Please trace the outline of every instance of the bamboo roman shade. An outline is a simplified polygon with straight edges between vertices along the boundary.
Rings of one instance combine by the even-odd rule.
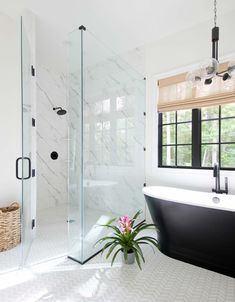
[[[178,75],[159,80],[158,83],[159,87],[158,110],[160,112],[174,111],[184,109],[189,109],[198,108],[235,102],[235,79],[230,79],[226,81],[223,81],[222,77],[214,77],[213,82],[209,85],[205,85],[203,80],[196,88],[190,87],[186,81],[186,77],[187,73],[183,73]],[[227,69],[228,63],[224,63],[219,66],[220,71]]]

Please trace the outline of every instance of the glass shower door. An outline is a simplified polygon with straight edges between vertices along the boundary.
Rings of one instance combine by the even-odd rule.
[[[69,116],[69,182],[68,186],[69,196],[69,257],[83,264],[101,250],[102,246],[94,243],[109,232],[102,225],[106,223],[112,218],[127,215],[133,216],[139,210],[143,210],[139,222],[145,218],[145,202],[142,191],[145,181],[144,165],[145,161],[145,85],[144,76],[140,74],[125,60],[125,56],[121,56],[114,53],[108,48],[88,30],[83,26],[69,34],[69,77],[68,94]]]
[[[21,160],[22,164],[22,228],[22,266],[26,263],[29,253],[33,237],[32,204],[31,179],[32,173],[31,163],[32,151],[32,116],[31,112],[32,108],[31,100],[32,102],[31,79],[31,57],[30,46],[22,18],[21,19],[21,101],[22,123],[22,156]]]

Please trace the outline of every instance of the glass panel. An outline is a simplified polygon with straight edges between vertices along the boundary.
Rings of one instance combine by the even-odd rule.
[[[221,142],[235,142],[235,119],[233,118],[229,119],[227,119],[221,120]]]
[[[76,32],[74,32],[69,35],[69,53],[68,62],[69,72],[68,76],[69,80],[68,94],[69,104],[69,117],[68,121],[69,125],[69,171],[68,175],[69,179],[68,193],[69,207],[68,219],[69,223],[69,234],[68,243],[69,255],[82,262],[84,257],[83,255],[84,217],[83,190],[82,189],[83,181],[82,183],[83,167],[82,163],[83,157],[83,147],[82,142],[83,132],[82,99],[82,89],[81,66],[82,62],[81,43],[81,36]],[[102,113],[102,104],[100,100],[93,105],[94,116]],[[101,129],[102,125],[98,123],[95,125],[89,125],[86,121],[84,131],[84,136],[87,136],[88,129],[89,127],[89,137],[91,134],[91,126],[94,128],[97,127]],[[89,161],[93,159],[92,155],[88,154],[88,149],[89,143],[86,146],[86,159],[89,158]],[[90,114],[91,108],[88,110],[83,112],[86,117]]]
[[[162,144],[164,145],[175,144],[175,128],[176,128],[175,124],[172,125],[162,126]]]
[[[177,144],[191,144],[192,142],[192,124],[190,123],[186,123],[182,124],[178,124],[177,127]]]
[[[166,112],[162,113],[162,123],[165,124],[174,123],[175,121],[175,111],[171,111],[173,112]]]
[[[20,102],[20,91],[19,70],[20,66],[19,61],[20,52],[19,41],[19,33],[18,18],[12,18],[3,13],[3,7],[0,13],[0,22],[1,26],[0,31],[0,43],[1,47],[0,54],[0,77],[1,81],[0,88],[0,100],[1,104],[0,119],[0,137],[1,141],[0,158],[1,175],[0,182],[0,207],[8,206],[14,201],[19,202],[20,209],[22,206],[21,181],[16,179],[15,170],[15,162],[17,157],[21,156],[21,136],[22,132],[21,121],[21,112],[22,108]],[[10,250],[0,252],[0,274],[10,271],[18,269],[22,258],[22,241]],[[3,222],[5,214],[0,213],[1,220],[0,229],[0,240],[10,240],[5,235]],[[2,280],[1,285],[2,290],[9,288],[11,281],[4,276],[8,275],[1,275]],[[11,299],[4,298],[1,291],[0,298],[1,302]],[[19,175],[21,178],[21,165],[22,161],[20,159],[19,164]],[[2,248],[3,242],[0,243]]]
[[[192,111],[191,109],[189,110],[181,110],[177,111],[177,122],[181,122],[190,121],[192,120]]]
[[[213,121],[204,121],[201,123],[202,129],[201,128],[202,134],[202,143],[218,143],[219,139],[219,121],[217,120]]]
[[[162,165],[165,166],[175,166],[175,146],[163,146],[162,149]]]
[[[222,144],[221,147],[221,167],[226,168],[235,168],[235,144]]]
[[[70,158],[69,162],[70,168],[69,190],[70,216],[69,239],[70,243],[69,252],[70,256],[82,262],[89,258],[101,249],[102,245],[94,245],[97,240],[108,233],[108,229],[98,226],[108,222],[111,218],[123,215],[133,215],[139,209],[144,211],[140,220],[144,220],[145,212],[145,203],[142,188],[145,181],[144,174],[144,153],[143,148],[145,140],[145,118],[143,114],[145,110],[145,83],[142,76],[135,71],[118,56],[114,55],[89,32],[83,32],[84,52],[79,51],[81,31],[75,31],[70,36],[70,82],[69,86],[70,128],[70,145],[69,149]],[[85,132],[84,124],[89,126],[89,139],[85,139]],[[83,60],[83,69],[79,58],[78,53]]]
[[[192,164],[192,147],[191,145],[189,146],[177,146],[177,166],[191,166]]]
[[[219,162],[219,146],[217,145],[202,145],[201,148],[201,163],[202,167],[212,167],[214,163]]]
[[[201,109],[201,119],[203,120],[210,119],[219,118],[219,106],[209,106],[211,107],[206,107]]]
[[[235,103],[231,103],[231,104],[222,105],[221,108],[221,117],[231,117],[233,116],[234,118],[235,114]]]
[[[30,249],[33,237],[32,230],[32,208],[33,202],[31,194],[31,178],[29,178],[31,171],[29,172],[32,154],[31,149],[32,142],[31,140],[32,118],[31,91],[31,59],[30,46],[24,26],[22,18],[21,21],[21,53],[22,65],[21,69],[22,85],[21,90],[22,88],[22,156],[24,159],[22,167],[22,174],[24,178],[22,182],[22,199],[23,213],[22,222],[23,220],[22,237],[23,258],[22,260],[23,264],[25,263],[29,254]]]

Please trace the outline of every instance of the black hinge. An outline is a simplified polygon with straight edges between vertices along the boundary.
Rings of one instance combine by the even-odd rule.
[[[146,187],[146,183],[144,183],[143,186]]]
[[[34,69],[33,65],[31,65],[31,75],[34,76],[35,76],[35,67]]]
[[[32,169],[32,177],[35,177],[36,173],[35,169]]]
[[[146,149],[147,148],[143,147],[143,150],[146,151]]]
[[[143,112],[143,115],[146,116],[146,112]]]
[[[32,229],[34,229],[35,225],[35,219],[32,219]]]
[[[33,117],[32,119],[32,127],[35,127],[36,123],[36,121]]]

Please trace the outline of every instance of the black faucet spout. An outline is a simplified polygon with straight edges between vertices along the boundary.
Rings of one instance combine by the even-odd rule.
[[[223,193],[228,194],[228,179],[226,176],[225,181],[225,189],[223,190],[220,189],[220,167],[218,163],[215,163],[213,169],[213,176],[215,179],[215,188],[212,189],[212,193],[213,192],[221,194]]]

